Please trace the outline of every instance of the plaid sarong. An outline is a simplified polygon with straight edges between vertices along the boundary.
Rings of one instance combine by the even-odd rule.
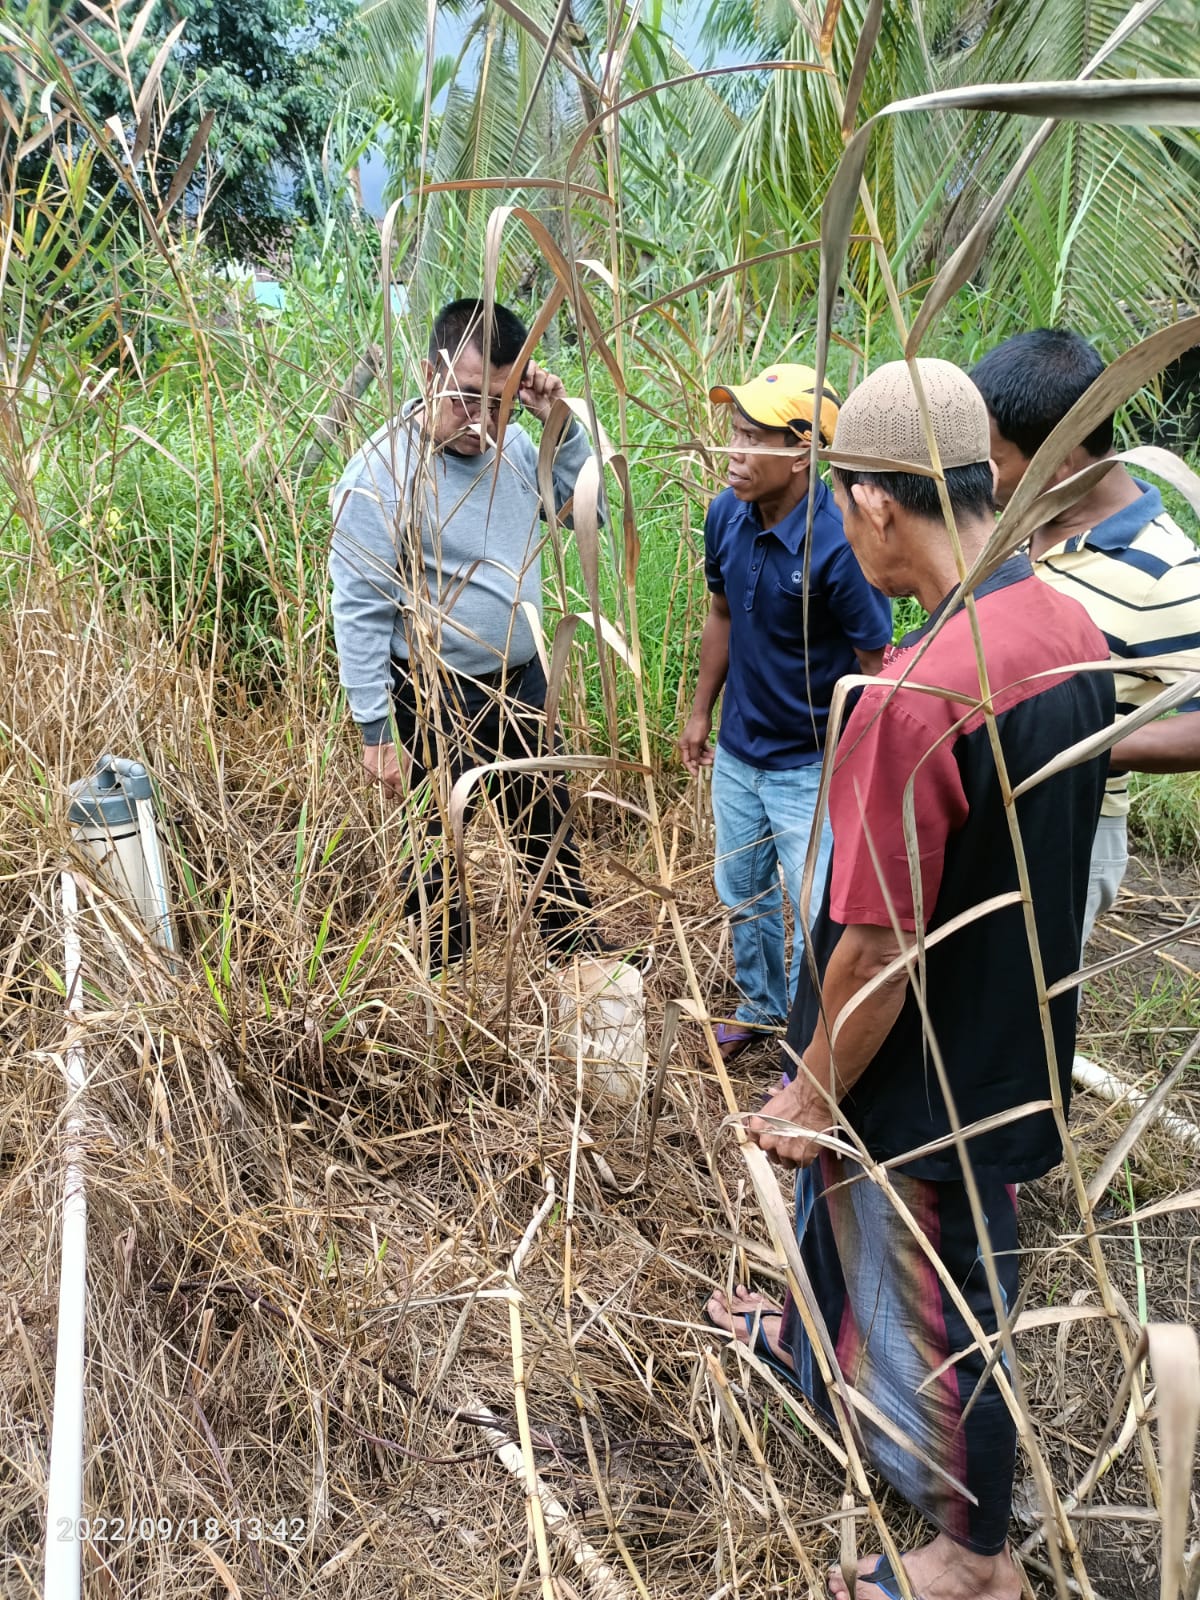
[[[931,1263],[881,1188],[854,1162],[823,1151],[817,1162],[797,1175],[796,1232],[815,1296],[846,1381],[919,1449],[919,1456],[855,1410],[855,1419],[870,1459],[881,1475],[940,1531],[979,1554],[992,1555],[1005,1548],[1010,1513],[1017,1432],[1007,1406],[992,1380],[978,1389],[988,1356],[976,1348],[928,1384],[929,1376],[950,1357],[972,1345],[974,1336]],[[891,1183],[940,1258],[985,1333],[995,1333],[997,1321],[965,1188],[961,1182],[932,1182],[893,1173]],[[1018,1274],[1016,1196],[1014,1187],[981,1179],[980,1191],[1004,1305],[1015,1304]],[[827,1419],[833,1416],[808,1337],[789,1296],[780,1330],[804,1390]]]

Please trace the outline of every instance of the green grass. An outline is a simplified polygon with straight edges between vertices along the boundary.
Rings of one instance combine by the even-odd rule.
[[[198,286],[211,327],[199,341],[160,284],[153,338],[141,366],[125,365],[98,395],[84,387],[96,377],[67,350],[44,343],[47,398],[28,412],[41,434],[35,479],[42,525],[36,535],[61,574],[77,577],[144,617],[148,626],[210,656],[233,698],[253,702],[300,675],[317,675],[332,694],[336,667],[326,615],[330,486],[346,457],[390,407],[381,385],[370,388],[355,420],[309,478],[301,482],[300,465],[331,390],[344,380],[379,320],[368,274],[350,282],[309,265],[288,284],[290,311],[265,325],[207,280]],[[704,396],[710,380],[755,363],[734,350],[688,371],[688,388],[667,386],[661,348],[648,346],[638,371],[638,403],[628,404],[626,438],[640,545],[637,590],[643,683],[652,756],[673,764],[675,741],[692,692],[707,596],[703,575],[703,517],[723,478],[720,456],[706,462],[687,443],[705,434]],[[590,621],[578,628],[564,708],[588,723],[595,748],[635,750],[639,739],[635,687],[626,669],[615,670],[617,726],[610,731]],[[1200,777],[1139,780],[1134,835],[1163,856],[1197,857]],[[554,558],[547,556],[547,623],[573,611],[591,616],[574,536],[568,531],[561,551],[565,590],[559,592]],[[600,601],[604,615],[624,632],[629,627],[622,579],[608,532],[601,540]],[[575,395],[586,384],[573,342],[550,340],[547,359]],[[412,329],[399,327],[394,370],[395,400],[412,391]],[[616,444],[618,400],[602,369],[593,402]],[[10,571],[18,577],[35,534],[19,521],[6,538]],[[924,619],[916,601],[900,600],[893,607],[897,639]],[[1188,507],[1168,492],[1167,499],[1183,527],[1193,527]],[[846,352],[838,347],[835,381],[847,385]],[[610,473],[606,482],[616,513],[616,484]]]
[[[1130,819],[1130,833],[1134,846],[1150,850],[1157,856],[1194,864],[1200,861],[1200,773],[1154,775],[1134,774],[1131,785],[1133,800]]]

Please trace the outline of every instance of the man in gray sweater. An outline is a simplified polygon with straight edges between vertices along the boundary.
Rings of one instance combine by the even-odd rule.
[[[494,306],[490,336],[487,393],[483,394],[483,301],[467,298],[445,306],[434,319],[422,394],[374,434],[349,463],[331,498],[334,526],[330,560],[334,626],[342,686],[362,735],[364,769],[395,799],[404,800],[435,770],[446,782],[434,788],[425,814],[428,832],[441,833],[451,784],[474,765],[549,753],[544,713],[546,682],[534,637],[542,622],[542,509],[537,480],[538,451],[519,422],[509,419],[499,453],[494,439],[503,388],[528,337],[523,322],[503,306]],[[507,774],[494,790],[509,839],[531,877],[542,869],[569,802],[566,786],[541,772]],[[601,946],[569,830],[559,845],[536,909],[540,928],[552,950]],[[441,861],[413,881],[405,912],[430,906],[435,965],[461,951],[463,938],[461,902],[451,891],[450,946],[440,944]],[[552,471],[557,511],[569,500],[591,445],[579,422],[572,421],[557,450]],[[544,424],[564,388],[561,380],[529,360],[517,390],[517,404]]]

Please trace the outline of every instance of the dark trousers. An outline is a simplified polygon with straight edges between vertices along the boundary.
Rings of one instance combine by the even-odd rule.
[[[994,1378],[984,1382],[990,1356],[976,1347],[968,1321],[881,1186],[866,1179],[858,1163],[823,1150],[817,1161],[797,1174],[795,1230],[816,1303],[843,1373],[874,1410],[897,1426],[911,1449],[864,1416],[859,1419],[868,1455],[882,1475],[940,1531],[975,1553],[992,1556],[1004,1550],[1009,1530],[1017,1440],[1015,1425]],[[998,1323],[965,1183],[957,1180],[929,1181],[892,1169],[890,1184],[933,1247],[967,1307],[986,1334],[996,1335]],[[1020,1262],[1015,1188],[980,1173],[979,1190],[1003,1304],[1018,1305]],[[830,1422],[835,1416],[806,1329],[789,1295],[780,1332],[804,1391]]]
[[[435,686],[422,680],[420,701],[407,663],[393,663],[392,683],[394,712],[399,741],[412,758],[410,784],[415,787],[426,775],[431,761],[450,787],[469,768],[500,760],[542,757],[549,753],[544,709],[547,685],[539,659],[533,661],[482,680],[441,671]],[[531,883],[539,874],[570,803],[566,784],[547,771],[494,774],[473,792],[476,803],[484,783],[497,804],[506,837]],[[553,951],[596,945],[591,899],[583,882],[577,850],[569,829],[558,847],[535,909],[539,931]],[[406,901],[405,915],[418,914],[422,900],[435,905],[446,891],[450,897],[450,946],[443,954],[453,957],[465,947],[465,909],[457,884],[447,886],[444,866],[440,860],[426,870],[420,884],[414,880]],[[443,817],[433,803],[426,814],[429,835],[441,833]],[[428,706],[431,688],[436,688],[436,706]],[[435,941],[440,955],[440,916]]]

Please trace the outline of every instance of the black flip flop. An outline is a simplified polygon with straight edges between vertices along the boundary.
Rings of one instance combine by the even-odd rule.
[[[879,1589],[887,1600],[902,1600],[902,1594],[896,1574],[888,1556],[884,1553],[878,1559],[874,1568],[869,1572],[859,1573],[857,1584],[868,1584]],[[913,1590],[914,1600],[921,1599]]]
[[[808,1398],[794,1370],[781,1361],[773,1352],[766,1338],[763,1326],[764,1312],[741,1312],[747,1332],[751,1336],[753,1353],[785,1383],[804,1399]],[[719,1327],[707,1313],[707,1299],[704,1306],[705,1321],[732,1340],[736,1337],[730,1330]],[[782,1318],[782,1309],[764,1313]],[[755,1322],[759,1325],[755,1334]]]

